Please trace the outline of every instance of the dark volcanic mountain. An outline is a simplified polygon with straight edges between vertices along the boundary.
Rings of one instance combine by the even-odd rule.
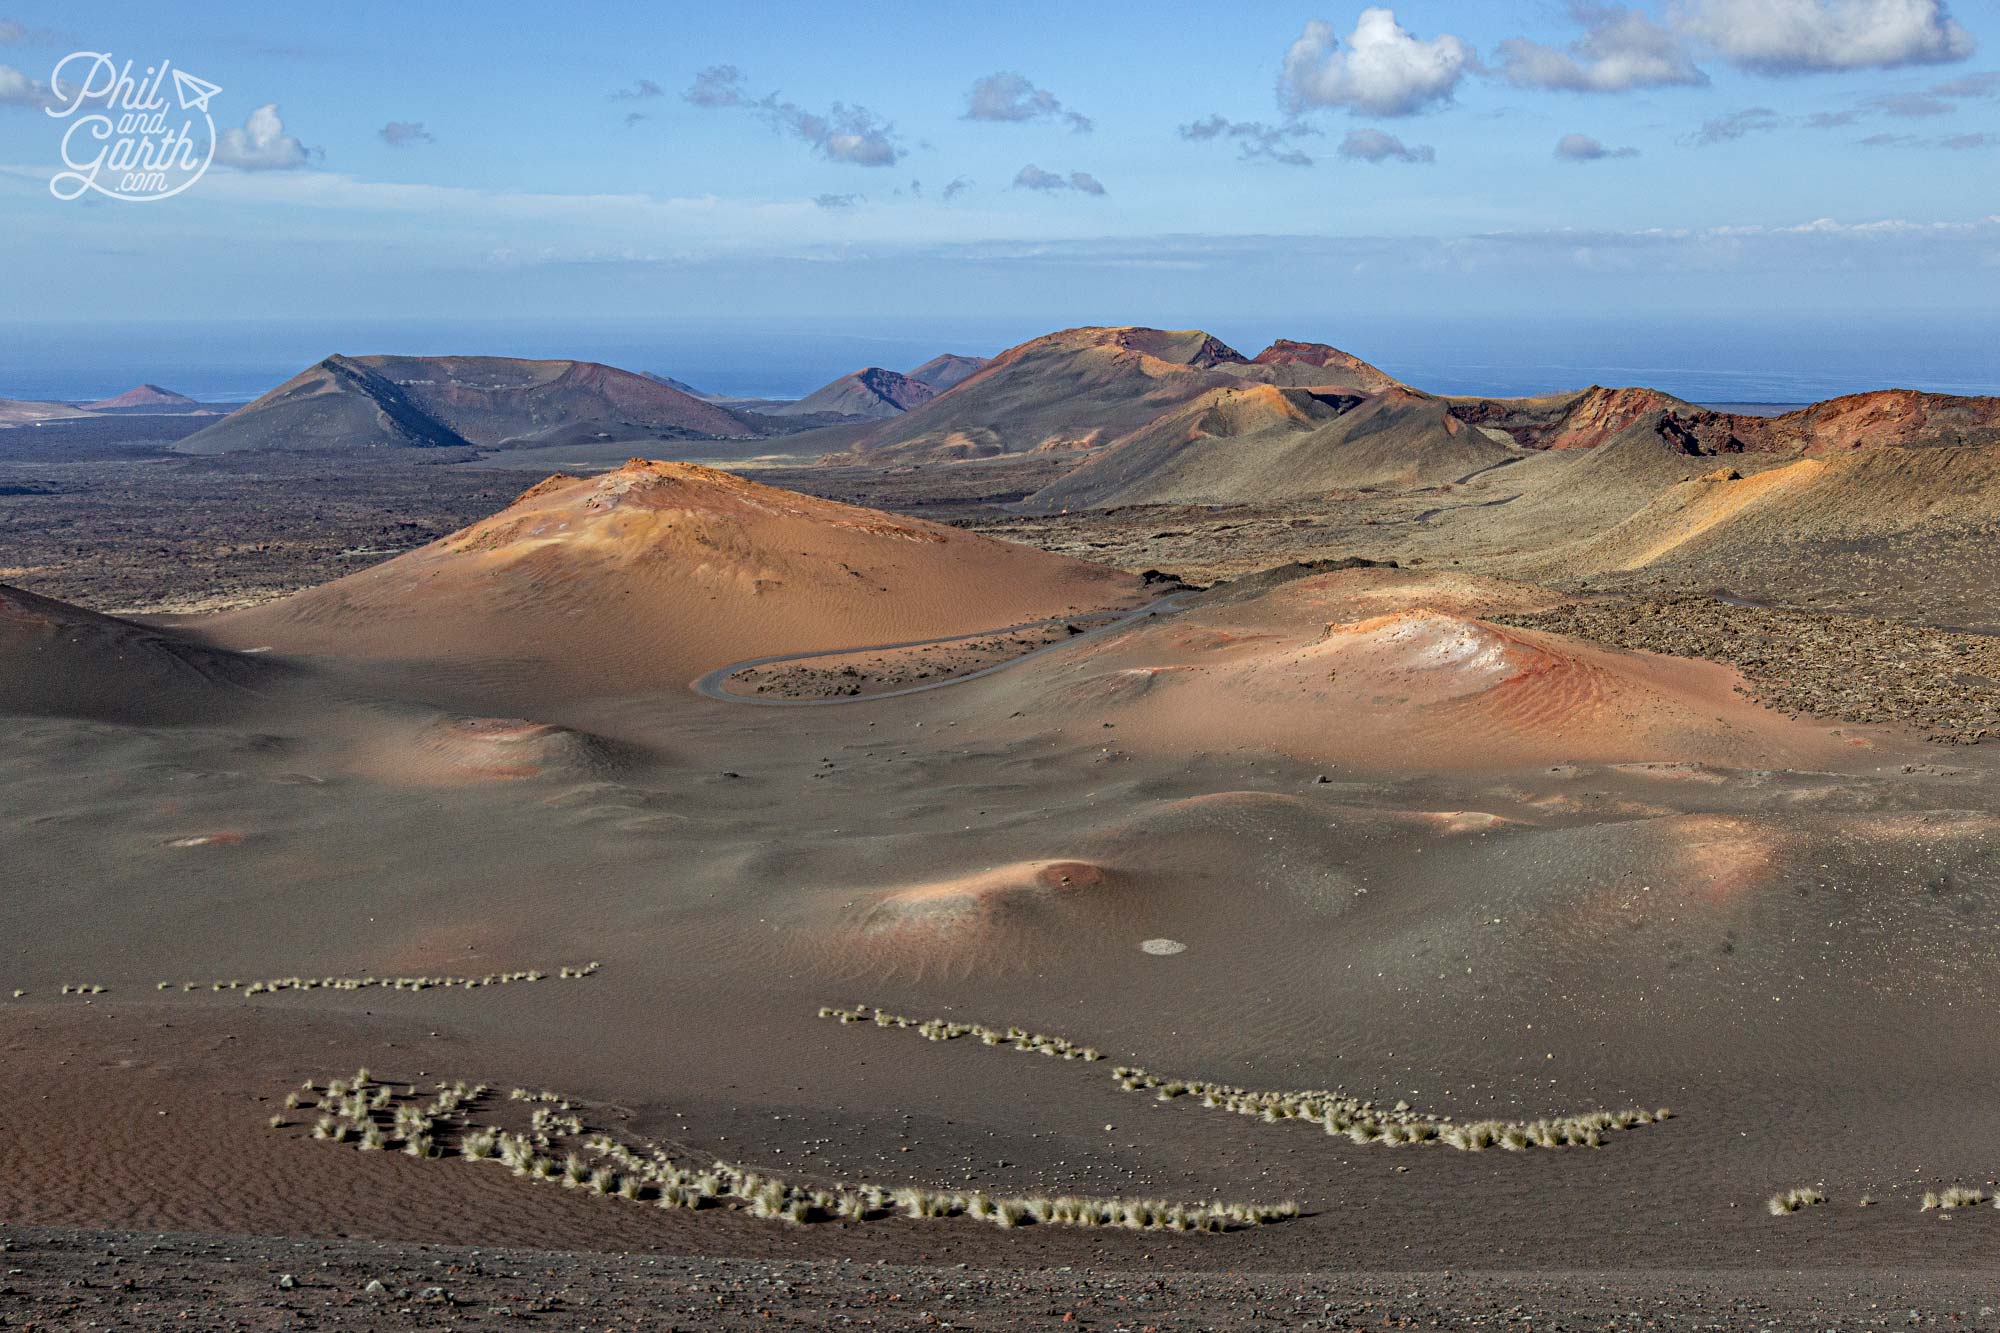
[[[482,357],[333,356],[177,446],[184,452],[217,453],[270,449],[427,448],[527,444],[581,425],[690,437],[745,437],[759,433],[743,416],[650,379],[597,363]]]
[[[927,385],[941,393],[968,379],[989,364],[988,358],[946,353],[935,357],[907,372],[908,378]]]
[[[930,400],[938,392],[932,386],[912,377],[878,367],[868,367],[839,378],[795,403],[765,410],[766,415],[781,416],[829,414],[875,418],[893,418]]]

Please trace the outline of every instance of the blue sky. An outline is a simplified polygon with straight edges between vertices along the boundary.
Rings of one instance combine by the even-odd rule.
[[[0,2],[0,320],[158,318],[962,317],[1194,323],[1476,309],[1609,318],[1628,311],[1744,316],[1991,311],[2000,288],[2000,5],[1932,0],[1665,0],[1632,6],[1418,0],[1374,11],[1354,4],[951,5],[831,4],[342,5],[337,7]],[[38,106],[58,57],[78,48],[176,64],[223,87],[212,108],[235,147],[184,195],[142,204],[52,199],[59,127]]]

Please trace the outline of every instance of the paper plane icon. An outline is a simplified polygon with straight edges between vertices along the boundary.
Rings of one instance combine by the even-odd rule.
[[[206,113],[209,109],[209,100],[223,90],[218,86],[189,74],[176,67],[173,72],[181,108],[185,110],[198,109]]]

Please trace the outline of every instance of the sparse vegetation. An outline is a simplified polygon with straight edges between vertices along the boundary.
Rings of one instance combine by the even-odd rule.
[[[1297,1204],[1265,1205],[1039,1195],[1004,1198],[986,1194],[861,1184],[811,1184],[721,1161],[698,1165],[678,1158],[663,1145],[588,1131],[572,1102],[553,1093],[512,1089],[505,1101],[534,1103],[524,1130],[476,1121],[475,1114],[500,1112],[486,1085],[440,1084],[427,1103],[378,1083],[364,1070],[327,1083],[311,1137],[374,1151],[396,1148],[411,1156],[499,1162],[524,1179],[555,1182],[599,1196],[671,1209],[734,1208],[760,1218],[797,1224],[836,1220],[863,1222],[898,1216],[920,1219],[967,1217],[1005,1227],[1028,1225],[1119,1226],[1133,1229],[1220,1232],[1297,1217]]]
[[[1354,1144],[1414,1145],[1446,1144],[1462,1151],[1523,1151],[1530,1148],[1600,1147],[1606,1134],[1673,1118],[1670,1108],[1582,1112],[1535,1120],[1458,1122],[1444,1116],[1417,1112],[1404,1101],[1387,1108],[1336,1090],[1262,1091],[1192,1079],[1165,1077],[1136,1066],[1114,1066],[1111,1077],[1126,1091],[1152,1091],[1158,1101],[1192,1098],[1203,1107],[1230,1111],[1269,1123],[1297,1120],[1319,1124],[1328,1135],[1344,1136]],[[872,1022],[878,1027],[910,1030],[935,1042],[974,1036],[984,1045],[1095,1063],[1104,1057],[1096,1050],[1056,1036],[941,1019],[916,1020],[859,1004],[852,1008],[821,1006],[818,1016],[845,1024]]]
[[[1796,1212],[1804,1208],[1821,1204],[1826,1201],[1826,1195],[1819,1187],[1796,1187],[1774,1194],[1767,1202],[1767,1209],[1773,1216],[1781,1216]]]
[[[213,993],[239,992],[247,996],[293,991],[353,991],[378,988],[406,991],[421,991],[440,988],[472,989],[544,980],[550,975],[536,968],[472,976],[361,976],[291,977],[245,982],[239,979],[207,981],[159,981],[155,985],[156,992],[192,993],[205,988]],[[581,965],[562,965],[554,976],[572,981],[593,976],[602,968],[601,962],[594,961]],[[62,995],[96,996],[110,993],[106,986],[93,983],[63,983],[59,989]],[[14,999],[24,998],[30,993],[21,987],[11,991]]]
[[[1983,1188],[1960,1185],[1953,1185],[1941,1191],[1927,1191],[1923,1196],[1919,1211],[1937,1210],[1949,1213],[1961,1208],[1972,1207],[1988,1201],[1989,1193]]]
[[[286,991],[390,989],[404,991],[420,991],[442,988],[472,989],[544,980],[549,974],[537,969],[525,969],[474,976],[361,976],[289,977],[246,982],[236,979],[203,983],[190,981],[178,983],[183,993],[200,989],[204,985],[213,992],[239,991],[246,995],[273,994]],[[572,981],[593,976],[602,968],[601,962],[594,961],[581,965],[562,965],[555,976]],[[164,992],[174,988],[175,983],[159,982],[156,988]]]

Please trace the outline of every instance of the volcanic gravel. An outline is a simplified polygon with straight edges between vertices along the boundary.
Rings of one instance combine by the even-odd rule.
[[[2000,734],[2000,637],[1856,616],[1840,616],[1740,605],[1710,596],[1683,595],[1651,600],[1570,603],[1544,612],[1496,617],[1501,623],[1575,636],[1610,646],[1719,661],[1738,667],[1761,702],[1790,714],[1832,717],[1852,722],[1911,726],[1935,741],[1968,745]]]

